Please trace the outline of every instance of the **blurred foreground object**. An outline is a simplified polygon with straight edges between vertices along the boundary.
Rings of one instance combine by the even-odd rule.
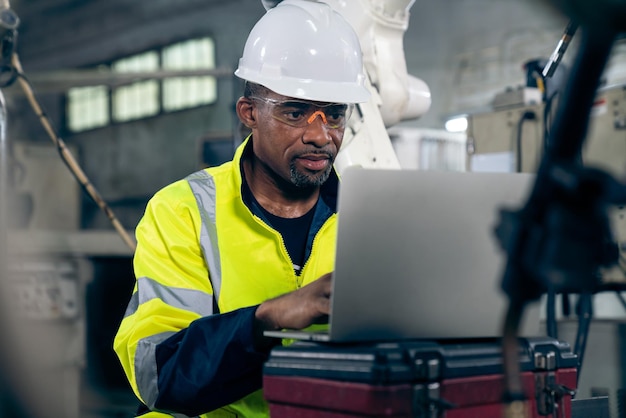
[[[598,272],[601,267],[616,264],[618,254],[613,242],[608,214],[610,204],[624,203],[624,187],[604,171],[583,166],[579,158],[587,133],[589,118],[601,77],[618,33],[626,28],[626,2],[603,0],[592,4],[581,0],[557,2],[580,27],[581,43],[567,86],[560,101],[550,139],[538,169],[536,181],[525,206],[518,210],[502,210],[500,223],[496,231],[502,245],[509,257],[501,286],[509,298],[509,308],[504,322],[503,339],[506,390],[504,398],[508,405],[506,416],[519,416],[518,405],[525,400],[518,359],[517,334],[526,304],[537,299],[545,293],[579,293],[586,298],[599,290]]]

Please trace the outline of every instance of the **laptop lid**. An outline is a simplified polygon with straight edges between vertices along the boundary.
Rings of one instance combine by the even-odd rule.
[[[506,257],[498,245],[493,230],[498,219],[498,209],[504,205],[518,207],[524,204],[535,177],[531,174],[511,173],[482,173],[349,168],[343,173],[339,191],[337,253],[331,300],[330,340],[339,342],[383,340],[405,338],[472,338],[500,336],[507,300],[500,287]],[[527,307],[520,335],[527,336],[542,335],[539,325],[539,302]]]

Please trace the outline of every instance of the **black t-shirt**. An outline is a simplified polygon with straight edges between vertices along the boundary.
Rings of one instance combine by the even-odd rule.
[[[292,260],[294,269],[299,275],[304,262],[307,239],[312,221],[315,213],[316,205],[303,216],[296,218],[285,218],[274,215],[267,211],[257,202],[258,206],[263,213],[265,219],[269,222],[270,226],[277,230],[282,236],[288,253]]]

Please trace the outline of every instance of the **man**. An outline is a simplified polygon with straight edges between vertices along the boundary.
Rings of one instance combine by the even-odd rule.
[[[347,22],[327,5],[307,0],[285,0],[265,14],[251,32],[235,75],[247,81],[244,96],[238,100],[235,111],[252,133],[237,150],[233,160],[219,167],[203,170],[164,188],[151,199],[136,231],[138,243],[134,265],[137,282],[129,305],[113,344],[135,393],[147,407],[145,417],[168,416],[164,412],[206,417],[268,417],[268,408],[261,391],[262,367],[272,347],[281,341],[263,337],[263,330],[287,328],[300,329],[327,320],[335,247],[337,178],[333,166],[353,104],[367,100],[358,39]]]

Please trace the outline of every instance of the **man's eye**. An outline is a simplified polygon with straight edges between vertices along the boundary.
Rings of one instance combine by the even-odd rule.
[[[345,109],[339,108],[335,109],[329,109],[326,113],[327,118],[329,119],[336,120],[340,120],[344,118],[346,113]]]
[[[300,110],[295,110],[291,111],[285,112],[286,117],[290,119],[291,120],[298,120],[303,118],[304,116],[304,112]]]

